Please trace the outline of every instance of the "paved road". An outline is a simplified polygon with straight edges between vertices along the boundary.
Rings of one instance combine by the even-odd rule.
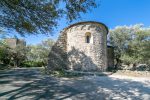
[[[104,76],[102,77],[88,76],[77,78],[69,78],[71,79],[65,78],[58,78],[46,75],[44,75],[38,70],[40,69],[16,69],[5,72],[3,71],[0,72],[0,100],[63,100],[114,100],[150,100],[150,79],[132,78],[124,77],[124,78],[116,76]]]

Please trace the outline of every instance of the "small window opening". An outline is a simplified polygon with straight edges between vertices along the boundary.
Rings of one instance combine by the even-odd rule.
[[[85,35],[85,42],[87,43],[91,43],[91,33],[87,32]]]
[[[90,43],[90,36],[86,36],[86,43]]]

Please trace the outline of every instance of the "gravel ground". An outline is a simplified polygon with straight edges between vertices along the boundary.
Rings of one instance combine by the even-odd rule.
[[[88,76],[72,78],[58,78],[46,75],[41,74],[40,70],[38,68],[32,69],[17,69],[6,71],[0,71],[0,100],[150,100],[150,78],[148,77],[135,77],[119,75],[101,76]]]

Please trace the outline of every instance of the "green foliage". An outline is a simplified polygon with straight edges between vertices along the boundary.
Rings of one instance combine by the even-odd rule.
[[[123,63],[128,65],[131,64],[145,64],[150,65],[150,44],[150,28],[144,28],[143,25],[135,25],[133,26],[123,26],[117,27],[113,30],[110,31],[110,39],[111,43],[114,47],[115,51],[115,57],[116,59],[120,59]]]
[[[69,73],[63,70],[58,70],[60,71],[51,71],[51,73],[46,73],[57,77],[64,77],[71,78],[80,77],[84,76],[84,74],[74,73],[69,72],[71,73]]]
[[[14,48],[11,48],[11,59],[13,60],[11,60],[13,63],[15,67],[19,67],[22,61],[23,62],[26,58],[27,49],[25,45],[18,45]]]
[[[11,56],[9,55],[11,55],[10,48],[6,47],[3,45],[4,46],[0,46],[0,63],[5,65],[9,65],[11,60]]]
[[[1,41],[0,52],[0,63],[6,65],[6,66],[10,66],[19,67],[21,62],[25,60],[26,58],[26,54],[27,50],[26,46],[21,44],[17,44],[17,46],[12,48],[3,41],[5,40],[1,40],[2,42]]]
[[[26,46],[21,44],[17,44],[16,47],[9,47],[2,39],[0,42],[1,46],[0,44],[0,61],[1,67],[0,69],[6,69],[3,67],[7,66],[6,67],[12,66],[17,67],[39,67],[46,66],[47,64],[48,59],[48,55],[54,42],[52,39],[48,39],[44,41],[42,41],[42,43],[32,46]]]
[[[34,34],[41,33],[45,34],[50,33],[54,30],[52,29],[58,26],[58,21],[62,18],[64,18],[68,20],[68,21],[72,21],[78,18],[80,18],[80,14],[83,13],[85,13],[93,7],[97,7],[96,6],[95,0],[0,0],[0,22],[0,26],[8,28],[12,28],[14,29],[22,35],[26,34],[24,33],[29,33]]]
[[[43,66],[43,62],[39,62],[38,60],[38,62],[34,61],[25,61],[21,63],[21,67],[42,67]]]
[[[42,66],[46,66],[48,63],[48,56],[51,49],[54,43],[55,42],[51,39],[47,39],[47,40],[42,41],[42,43],[36,45],[32,45],[28,46],[28,50],[29,50],[27,53],[27,61],[44,62],[42,64]]]
[[[133,63],[137,63],[138,61],[138,59],[133,56],[129,56],[128,54],[123,54],[121,57],[121,61],[122,59],[123,63],[129,65]]]

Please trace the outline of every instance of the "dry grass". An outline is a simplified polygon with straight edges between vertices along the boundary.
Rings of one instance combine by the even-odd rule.
[[[137,71],[123,70],[118,70],[115,74],[123,75],[137,77],[150,77],[150,71]]]

